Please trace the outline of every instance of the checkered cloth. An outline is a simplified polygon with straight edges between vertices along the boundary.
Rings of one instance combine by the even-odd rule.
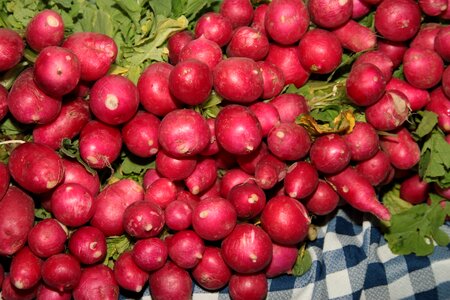
[[[432,255],[424,257],[418,257],[414,255],[399,256],[392,254],[380,231],[374,225],[372,215],[358,213],[350,207],[346,206],[338,210],[337,214],[320,226],[317,239],[308,246],[313,262],[311,269],[301,277],[283,276],[269,280],[269,289],[267,300],[306,299],[450,299],[450,247],[436,247]],[[227,288],[215,293],[208,292],[195,285],[193,300],[230,299]],[[445,232],[450,235],[450,224],[448,223],[442,227]],[[146,300],[151,299],[147,288],[142,298]]]

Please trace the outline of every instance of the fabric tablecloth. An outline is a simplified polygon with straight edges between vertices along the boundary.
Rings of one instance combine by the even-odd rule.
[[[307,249],[310,253],[313,261],[311,269],[303,275],[298,277],[286,275],[269,280],[269,291],[267,299],[369,299],[450,299],[450,246],[444,247],[436,246],[432,255],[423,257],[412,255],[399,256],[392,254],[380,230],[375,226],[371,215],[358,212],[347,206],[339,209],[335,215],[318,227],[318,236],[316,240],[308,243]],[[195,285],[193,300],[230,299],[227,288],[214,293],[206,291]],[[144,300],[151,299],[147,288],[140,298]],[[450,236],[450,225],[448,221],[442,228]],[[121,299],[131,299],[122,295]]]

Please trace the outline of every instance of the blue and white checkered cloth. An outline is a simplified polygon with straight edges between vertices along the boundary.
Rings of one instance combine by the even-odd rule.
[[[309,243],[307,248],[311,255],[313,260],[312,268],[302,276],[296,277],[287,275],[269,280],[269,292],[266,300],[309,299],[450,299],[450,247],[436,247],[432,256],[420,257],[413,255],[399,256],[393,255],[378,228],[374,226],[373,219],[370,215],[357,212],[347,206],[338,210],[336,215],[319,227],[317,240]],[[208,292],[195,285],[194,290],[193,300],[230,299],[227,288],[215,293]],[[143,300],[151,299],[147,288],[142,297]],[[446,233],[450,235],[450,227],[448,223],[442,227]]]

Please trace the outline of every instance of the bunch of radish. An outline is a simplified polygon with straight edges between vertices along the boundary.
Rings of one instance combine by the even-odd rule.
[[[437,113],[439,127],[449,143],[450,119],[450,27],[444,24],[450,17],[449,1],[376,0],[278,0],[253,5],[249,0],[223,0],[217,12],[207,12],[199,16],[191,30],[177,32],[167,40],[169,61],[151,63],[134,83],[125,76],[109,73],[119,50],[112,37],[92,32],[78,32],[65,36],[62,17],[53,10],[45,10],[36,15],[22,34],[6,28],[0,29],[0,75],[21,64],[26,46],[37,54],[35,61],[25,65],[9,89],[0,85],[0,120],[11,119],[30,130],[32,138],[25,140],[1,140],[0,145],[9,149],[8,163],[0,163],[0,280],[3,299],[118,299],[121,290],[138,294],[148,286],[153,299],[188,299],[192,297],[193,283],[208,291],[218,291],[227,286],[232,299],[265,299],[268,289],[267,279],[291,273],[300,249],[309,239],[308,233],[315,216],[329,216],[342,205],[348,205],[388,222],[392,214],[377,198],[378,189],[397,180],[402,182],[401,197],[412,204],[425,202],[431,190],[450,200],[450,189],[426,182],[416,174],[420,156],[420,145],[406,126],[411,114],[424,110]],[[311,81],[326,78],[340,69],[343,55],[358,54],[342,84],[347,104],[364,115],[343,131],[316,132],[298,120],[310,114],[315,102],[287,88],[299,89]],[[152,165],[139,179],[113,177],[125,154]],[[116,254],[112,266],[108,260],[111,240],[126,239],[126,247]],[[76,140],[78,160],[68,156],[63,143]],[[375,10],[374,28],[365,27],[358,21]],[[397,78],[392,75],[401,66],[405,78]],[[37,209],[47,212],[45,219],[34,216]],[[441,23],[421,22],[433,18]]]

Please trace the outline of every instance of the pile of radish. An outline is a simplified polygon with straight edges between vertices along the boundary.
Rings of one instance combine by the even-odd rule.
[[[0,75],[5,75],[25,61],[25,51],[35,52],[35,60],[24,65],[10,87],[0,86],[0,119],[25,128],[29,134],[22,139],[1,138],[0,145],[9,154],[0,165],[0,279],[2,299],[117,299],[122,292],[137,296],[148,287],[153,299],[191,299],[194,283],[210,292],[228,288],[231,299],[265,299],[268,291],[268,279],[289,274],[310,239],[315,217],[329,216],[345,204],[388,224],[393,214],[379,199],[379,190],[401,182],[400,197],[413,205],[428,201],[429,192],[441,195],[443,208],[450,197],[450,188],[424,179],[417,173],[423,142],[411,131],[411,118],[424,111],[436,113],[439,136],[450,144],[450,25],[450,2],[431,0],[275,0],[253,4],[248,0],[223,0],[218,11],[203,12],[189,29],[172,34],[167,40],[168,60],[149,64],[136,82],[112,71],[119,49],[111,36],[92,32],[65,34],[63,18],[54,10],[39,11],[23,32],[0,28]],[[314,118],[313,111],[325,110],[337,94],[342,105],[333,128]],[[139,176],[125,176],[119,168],[126,159],[147,167]],[[304,86],[331,86],[329,95],[304,94]],[[370,13],[374,16],[371,27],[364,25]],[[343,59],[353,57],[350,65]]]

